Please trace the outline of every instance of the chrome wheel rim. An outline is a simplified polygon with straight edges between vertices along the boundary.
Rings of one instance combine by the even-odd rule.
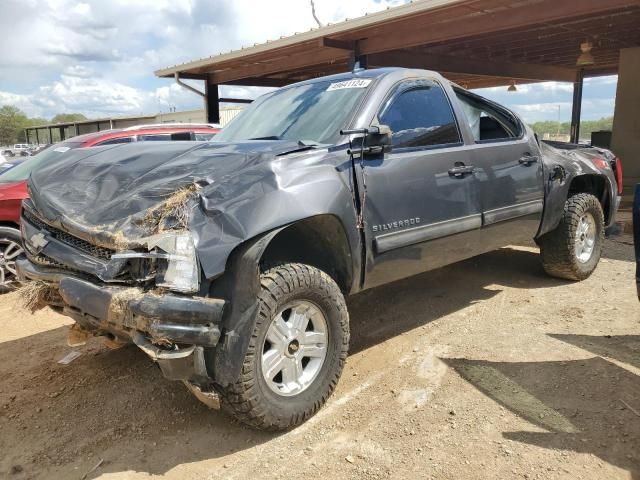
[[[575,245],[575,253],[579,262],[584,263],[588,262],[591,258],[595,248],[596,238],[596,223],[593,215],[589,213],[585,213],[580,219],[576,232]]]
[[[327,321],[319,307],[309,301],[295,301],[283,308],[271,321],[263,344],[261,360],[261,367],[263,378],[271,390],[281,396],[294,396],[306,390],[314,381],[320,372],[327,356],[328,340]]]
[[[0,240],[0,287],[5,288],[10,288],[17,281],[17,275],[15,261],[18,256],[24,251],[18,242],[10,240],[3,239],[5,240]]]

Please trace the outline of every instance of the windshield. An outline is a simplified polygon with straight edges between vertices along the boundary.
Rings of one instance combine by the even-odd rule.
[[[340,136],[340,130],[347,127],[346,123],[373,79],[355,79],[337,82],[317,82],[282,89],[260,97],[235,118],[232,122],[213,138],[213,141],[231,142],[252,139],[283,139],[320,144],[334,144]]]
[[[32,157],[19,164],[6,172],[0,175],[0,183],[14,182],[27,180],[32,171],[37,168],[48,163],[57,161],[66,151],[79,147],[81,144],[77,142],[67,142],[49,147]]]

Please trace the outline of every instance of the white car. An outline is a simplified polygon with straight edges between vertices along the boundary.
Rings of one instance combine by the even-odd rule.
[[[24,156],[29,156],[30,144],[14,144],[13,148],[6,149],[2,151],[2,156],[13,157],[17,155]]]

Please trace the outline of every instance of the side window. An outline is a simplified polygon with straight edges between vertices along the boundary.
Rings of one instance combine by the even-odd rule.
[[[482,142],[500,140],[505,140],[517,138],[522,134],[522,128],[516,117],[507,110],[494,105],[480,97],[461,90],[456,90],[457,97],[461,104],[467,118],[468,123],[476,142]]]
[[[188,131],[184,131],[186,132],[177,132],[170,134],[170,140],[173,141],[190,141],[195,137],[192,132]]]
[[[139,141],[170,141],[171,139],[171,135],[169,134],[150,134],[146,135],[139,135],[138,138]]]
[[[115,138],[103,141],[96,144],[95,146],[99,146],[116,144],[129,143],[133,141],[132,137],[123,137],[119,138]]]
[[[437,83],[428,81],[418,81],[403,89],[384,106],[378,118],[380,124],[388,125],[393,132],[392,143],[394,148],[423,147],[457,144],[462,142],[451,106],[443,90]]]

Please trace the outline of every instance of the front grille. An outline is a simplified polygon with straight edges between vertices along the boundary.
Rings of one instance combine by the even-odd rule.
[[[49,225],[44,222],[27,210],[23,208],[23,216],[31,223],[35,226],[48,232],[56,239],[89,254],[94,257],[106,260],[108,261],[115,252],[115,250],[110,249],[94,245],[84,240]]]

